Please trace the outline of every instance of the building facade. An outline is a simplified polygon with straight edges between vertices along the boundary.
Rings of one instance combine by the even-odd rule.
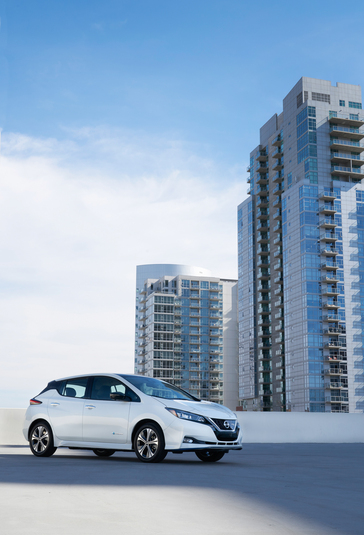
[[[167,265],[158,265],[165,274],[158,277],[148,277],[141,283],[140,274],[153,273],[154,266],[137,266],[136,340],[135,373],[166,380],[202,399],[221,403],[235,410],[238,399],[238,334],[237,311],[237,281],[215,278],[206,270],[189,266]]]
[[[283,113],[272,117],[260,130],[260,143],[250,154],[248,199],[238,206],[239,324],[239,404],[248,410],[332,412],[364,412],[364,198],[364,160],[362,99],[360,86],[339,83],[334,86],[327,81],[303,77],[283,100]]]

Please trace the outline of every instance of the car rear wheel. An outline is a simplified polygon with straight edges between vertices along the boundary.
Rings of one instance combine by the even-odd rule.
[[[165,443],[163,434],[159,427],[151,423],[147,423],[139,427],[134,438],[134,450],[138,459],[143,462],[153,463],[162,461],[168,453],[164,450]]]
[[[40,457],[48,457],[54,454],[57,448],[54,446],[53,435],[52,431],[48,423],[44,422],[37,422],[31,429],[29,436],[29,442],[31,451],[35,456]]]
[[[95,449],[91,450],[98,456],[103,457],[108,457],[112,456],[115,452],[117,450],[103,449]]]
[[[207,462],[216,462],[223,458],[225,454],[224,452],[209,450],[205,451],[199,451],[195,452],[197,457],[202,461]]]

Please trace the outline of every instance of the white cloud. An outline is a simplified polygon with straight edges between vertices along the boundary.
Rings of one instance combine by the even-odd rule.
[[[139,132],[111,131],[104,128],[67,131],[67,140],[35,139],[15,134],[3,136],[1,166],[0,213],[0,240],[1,244],[0,281],[1,300],[0,321],[0,406],[26,406],[30,396],[35,395],[49,380],[65,375],[102,371],[133,371],[134,350],[135,265],[146,263],[181,263],[206,267],[219,276],[236,277],[236,206],[245,196],[246,187],[238,169],[219,169],[212,159],[199,156],[204,148],[184,146],[181,142],[165,139],[151,139]]]

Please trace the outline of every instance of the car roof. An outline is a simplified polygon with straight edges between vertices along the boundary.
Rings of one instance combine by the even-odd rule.
[[[122,374],[122,373],[113,372],[107,373],[103,372],[101,373],[96,373],[82,374],[70,376],[68,376],[56,379],[52,381],[49,382],[51,382],[55,381],[56,382],[72,379],[80,378],[85,377],[106,376],[115,376],[119,377],[130,376],[141,377],[145,377],[147,376],[133,374],[129,373]]]

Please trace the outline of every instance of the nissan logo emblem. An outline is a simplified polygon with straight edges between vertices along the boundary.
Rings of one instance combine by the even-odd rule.
[[[230,429],[230,425],[229,421],[225,420],[227,421],[224,421],[224,424],[223,424],[226,429]]]

